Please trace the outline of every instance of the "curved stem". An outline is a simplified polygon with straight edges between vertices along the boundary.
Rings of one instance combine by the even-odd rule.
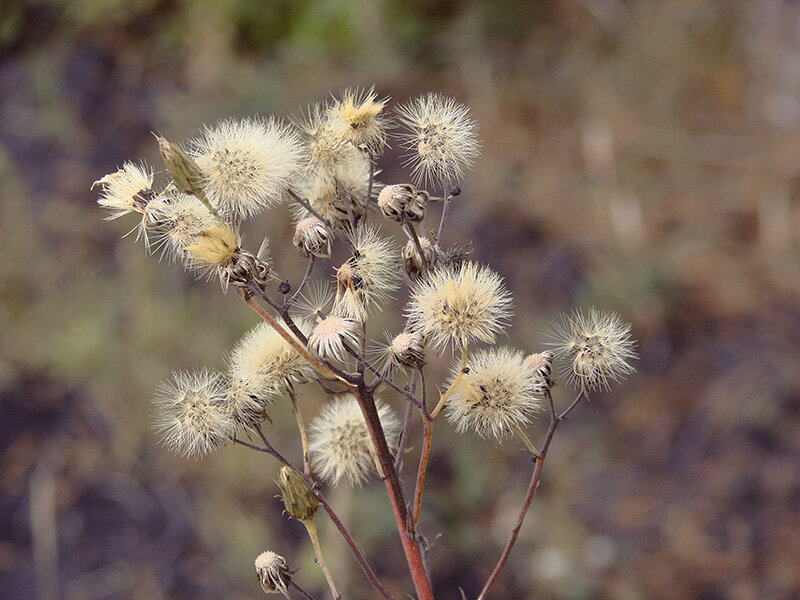
[[[293,581],[291,581],[289,585],[291,587],[295,589],[307,600],[315,600],[315,598]]]
[[[316,257],[312,254],[309,258],[306,270],[300,283],[293,294],[284,305],[282,309],[288,310],[300,294],[308,282],[309,280],[315,264]]]
[[[417,475],[415,488],[414,503],[412,514],[412,521],[415,531],[418,523],[421,507],[421,502],[432,441],[433,423],[433,419],[426,417],[423,413],[422,417],[424,430],[423,437],[423,443]]]
[[[300,434],[303,456],[304,474],[309,478],[311,474],[310,461],[309,457],[307,435],[303,419],[301,415],[292,384],[288,382],[287,389],[290,399],[293,413],[297,423]]]
[[[317,530],[313,517],[310,519],[302,521],[306,528],[317,558],[317,561],[326,579],[332,593],[334,600],[339,600],[340,596],[337,590],[329,570],[324,560],[321,547],[319,542]]]
[[[459,372],[443,396],[442,395],[437,405],[431,413],[431,419],[435,419],[438,414],[444,407],[447,401],[460,382],[462,377],[466,373],[467,353],[467,343],[462,343],[462,354]]]
[[[541,458],[541,454],[524,431],[517,425],[515,425],[514,429],[518,436],[523,442],[528,450],[533,456],[537,458]]]

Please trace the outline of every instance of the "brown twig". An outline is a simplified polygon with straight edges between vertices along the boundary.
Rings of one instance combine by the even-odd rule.
[[[423,413],[422,418],[424,431],[423,432],[423,442],[415,487],[414,502],[412,514],[412,522],[415,531],[418,523],[421,507],[422,494],[424,486],[431,446],[433,429],[433,419]]]

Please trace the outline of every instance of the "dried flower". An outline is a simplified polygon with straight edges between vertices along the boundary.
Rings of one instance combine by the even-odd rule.
[[[330,233],[324,223],[315,217],[309,217],[301,220],[297,223],[293,239],[293,243],[297,248],[300,254],[305,257],[316,256],[326,258],[330,257],[331,251],[331,242]]]
[[[255,560],[255,570],[261,586],[265,593],[281,593],[289,599],[288,586],[291,583],[293,574],[289,568],[285,558],[272,551],[265,551],[258,556]]]
[[[101,192],[97,202],[103,208],[107,209],[111,212],[107,219],[112,220],[133,212],[145,213],[145,208],[154,195],[152,191],[153,173],[142,166],[129,162],[125,162],[122,168],[115,172],[106,175],[92,184],[92,189],[96,186],[101,186]]]
[[[287,190],[300,174],[304,160],[304,151],[298,136],[286,126],[274,119],[253,118],[241,120],[226,120],[211,128],[205,128],[198,139],[193,141],[192,153],[204,176],[204,189],[209,200],[221,213],[238,218],[250,218],[282,201]]]
[[[413,100],[397,109],[400,122],[406,131],[400,134],[403,147],[410,151],[405,163],[413,168],[413,175],[418,183],[438,182],[443,185],[449,185],[462,178],[465,171],[472,165],[479,154],[480,144],[477,135],[478,124],[472,119],[468,107],[433,92]]]
[[[386,130],[387,120],[383,112],[388,99],[377,100],[377,93],[372,89],[356,89],[343,90],[340,100],[336,98],[328,110],[331,120],[331,129],[340,139],[347,140],[357,148],[364,148],[372,155],[377,155],[381,153],[386,142]]]
[[[345,345],[354,350],[358,350],[361,338],[361,324],[357,321],[346,317],[335,315],[330,315],[323,319],[318,317],[317,324],[311,332],[308,338],[308,349],[319,357],[345,361],[348,355]]]
[[[429,198],[429,193],[419,190],[413,185],[407,183],[384,186],[378,196],[378,205],[382,213],[387,219],[400,222],[404,217],[412,222],[420,222],[424,217],[426,204]]]
[[[270,398],[259,393],[250,386],[248,381],[237,377],[231,377],[228,383],[226,394],[226,406],[238,430],[246,430],[254,428],[266,419],[266,411]]]
[[[434,347],[440,348],[449,343],[462,345],[474,340],[494,342],[496,334],[504,328],[512,313],[510,293],[506,289],[500,276],[487,267],[470,262],[464,262],[457,266],[437,268],[416,283],[411,292],[406,311],[410,328],[418,331],[431,341]]]
[[[167,256],[171,261],[186,260],[186,248],[197,243],[197,238],[201,233],[218,224],[216,219],[201,201],[194,196],[182,192],[171,186],[161,194],[152,215],[152,219],[156,224],[156,238],[155,247],[162,247],[162,256]]]
[[[411,280],[415,281],[422,276],[433,262],[435,255],[435,251],[430,241],[426,237],[418,238],[422,254],[418,251],[417,246],[413,240],[409,240],[404,247],[402,251],[402,258],[406,272]]]
[[[332,485],[344,482],[350,485],[360,485],[366,478],[368,473],[376,465],[369,433],[358,402],[353,395],[347,394],[325,405],[320,414],[309,426],[309,450],[313,469],[323,480]],[[400,422],[390,407],[376,400],[379,418],[390,449],[395,450],[401,427]]]
[[[155,406],[155,428],[162,436],[161,442],[175,452],[187,456],[203,456],[216,450],[234,433],[234,423],[230,413],[227,409],[224,382],[222,375],[206,369],[189,373],[185,372],[173,372],[173,380],[162,383],[154,400]]]
[[[278,483],[281,491],[281,496],[287,513],[293,518],[302,521],[308,521],[313,519],[319,505],[319,502],[302,475],[287,466],[283,466],[280,471]]]
[[[538,394],[543,395],[553,387],[554,383],[552,379],[552,366],[554,358],[554,353],[549,350],[544,352],[531,354],[525,358],[524,365],[525,369],[529,371],[533,377],[536,385]]]
[[[293,306],[292,312],[302,318],[311,322],[317,322],[320,314],[327,314],[332,306],[335,296],[335,291],[328,281],[324,280],[316,280],[310,282],[304,289],[300,297]]]
[[[565,316],[560,324],[555,324],[552,336],[556,341],[552,344],[555,348],[557,357],[564,362],[563,368],[564,376],[575,386],[582,386],[588,391],[602,388],[609,389],[611,381],[619,381],[636,370],[627,361],[636,358],[635,344],[631,337],[631,324],[622,322],[618,314],[611,312],[602,312],[592,308],[587,315],[577,308],[570,316]]]
[[[511,432],[514,428],[530,424],[533,417],[542,407],[542,401],[537,395],[537,386],[531,372],[524,367],[524,353],[508,348],[492,348],[479,351],[468,357],[467,364],[469,372],[464,375],[451,396],[446,406],[448,420],[455,425],[457,432],[462,433],[470,428],[483,437],[491,435],[499,439]],[[453,372],[454,379],[461,370],[459,365]]]
[[[393,360],[399,365],[414,368],[422,368],[425,363],[425,341],[423,336],[417,331],[399,333],[391,342],[390,348]]]
[[[368,309],[385,302],[400,285],[400,273],[396,258],[397,253],[392,241],[379,235],[377,230],[369,227],[359,227],[351,239],[354,254],[336,271],[337,287],[336,308],[338,312],[354,319],[363,320],[366,316]]]
[[[303,383],[313,376],[314,370],[304,357],[276,331],[266,323],[259,323],[242,337],[235,345],[228,359],[229,372],[232,379],[244,382],[245,387],[257,396],[267,398],[278,393],[289,383]],[[299,321],[298,326],[301,330],[307,330],[309,326]]]
[[[205,274],[212,274],[233,264],[239,250],[240,239],[236,231],[229,225],[215,223],[195,236],[194,243],[184,249],[189,260],[189,266]]]

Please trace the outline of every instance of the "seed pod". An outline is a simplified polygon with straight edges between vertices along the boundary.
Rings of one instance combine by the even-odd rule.
[[[274,552],[268,550],[259,555],[255,560],[255,566],[256,574],[262,588],[265,593],[281,593],[288,596],[288,585],[291,583],[293,574],[289,568],[285,558]]]
[[[428,267],[432,264],[435,254],[433,246],[427,238],[419,238],[420,246],[423,252],[423,256],[420,255],[413,240],[409,240],[402,251],[402,256],[405,269],[409,277],[413,280],[419,279],[426,271]]]
[[[377,200],[379,208],[385,217],[390,220],[401,221],[407,204],[413,197],[414,193],[413,188],[409,184],[386,185],[381,191]]]
[[[281,492],[281,496],[287,513],[293,518],[302,521],[308,521],[314,518],[319,503],[303,476],[286,465],[281,468],[278,482]]]
[[[199,198],[203,199],[203,175],[197,163],[182,150],[179,146],[168,141],[162,136],[156,135],[159,146],[159,150],[167,170],[173,181],[176,188],[181,192],[194,195]]]
[[[393,359],[397,364],[413,368],[420,368],[424,366],[425,362],[425,355],[424,338],[419,332],[403,332],[398,335],[392,340],[391,347],[391,351]]]
[[[324,224],[318,219],[314,217],[309,217],[301,220],[297,223],[293,239],[293,243],[297,248],[300,254],[305,257],[316,256],[324,258],[330,257],[331,253],[331,246],[330,233]]]

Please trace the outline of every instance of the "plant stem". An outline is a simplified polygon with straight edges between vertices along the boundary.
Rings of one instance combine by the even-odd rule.
[[[404,495],[380,421],[372,394],[368,391],[362,380],[356,391],[356,397],[362,410],[369,433],[384,476],[384,480],[395,517],[400,538],[416,592],[418,600],[433,600],[433,593],[424,566],[418,545],[409,530],[410,526],[408,509]]]
[[[412,521],[415,532],[420,515],[422,495],[427,469],[432,441],[433,425],[433,419],[428,417],[422,412],[423,429],[423,443],[417,475],[414,498],[414,504],[412,514]]]
[[[319,543],[317,529],[314,521],[313,518],[302,521],[306,528],[317,558],[317,561],[326,579],[332,593],[334,600],[339,600],[340,596],[337,590],[328,568],[324,560],[321,547]]]
[[[452,198],[451,193],[443,192],[444,200],[442,212],[439,226],[435,241],[435,248],[438,252],[441,246],[441,241],[445,225],[449,215],[450,205]]]
[[[442,395],[437,405],[431,413],[431,419],[435,419],[438,414],[444,407],[446,402],[457,386],[465,373],[467,358],[467,343],[462,343],[462,354],[459,372],[443,396]]]
[[[541,454],[535,446],[527,435],[519,426],[515,425],[514,429],[518,436],[523,442],[528,450],[533,456],[537,458],[541,458]]]
[[[304,473],[307,477],[311,477],[311,471],[306,430],[302,416],[300,412],[293,387],[290,382],[287,386],[288,394],[290,398],[293,413],[295,417],[298,427],[300,433],[303,457]]]
[[[306,591],[298,585],[293,581],[288,584],[295,589],[307,600],[315,600],[313,596],[312,596]]]
[[[309,258],[306,270],[302,280],[293,294],[284,305],[284,310],[287,310],[294,302],[303,290],[309,279],[314,267],[316,257],[312,254]]]

